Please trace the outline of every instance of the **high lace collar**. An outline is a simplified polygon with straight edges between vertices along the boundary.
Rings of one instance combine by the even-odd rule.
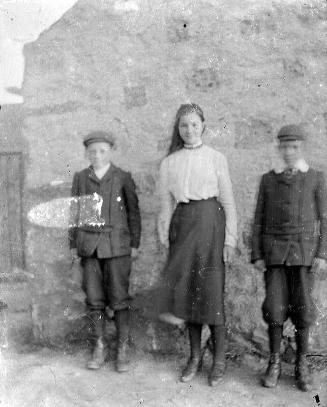
[[[202,141],[199,143],[194,145],[186,144],[183,145],[184,148],[190,150],[194,150],[202,147],[203,146],[203,142]]]

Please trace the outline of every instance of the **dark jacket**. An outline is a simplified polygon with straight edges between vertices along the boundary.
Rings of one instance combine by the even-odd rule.
[[[84,257],[90,257],[97,248],[97,257],[102,258],[108,258],[126,255],[130,255],[131,247],[138,248],[140,242],[141,226],[141,222],[137,196],[135,190],[135,185],[130,174],[111,164],[109,169],[101,180],[98,179],[91,166],[74,175],[71,193],[74,196],[92,195],[96,193],[102,197],[103,201],[101,211],[101,216],[105,222],[105,226],[97,226],[87,225],[71,228],[69,232],[70,246],[72,248],[77,247],[79,256]],[[77,214],[74,221],[75,224],[79,225],[79,208],[77,208]]]
[[[309,168],[308,172],[298,172],[292,178],[288,178],[282,173],[277,175],[273,170],[263,175],[259,189],[253,231],[251,262],[254,262],[259,259],[264,259],[267,266],[286,264],[295,266],[300,265],[311,266],[314,257],[327,259],[327,195],[324,177],[322,173]]]

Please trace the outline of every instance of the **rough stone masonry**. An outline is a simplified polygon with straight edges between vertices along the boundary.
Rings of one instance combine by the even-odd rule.
[[[155,290],[165,258],[165,252],[159,245],[155,228],[158,200],[155,190],[158,166],[167,151],[175,112],[181,103],[194,101],[203,108],[207,120],[206,142],[223,152],[228,158],[239,217],[239,256],[227,273],[226,292],[227,321],[231,337],[266,350],[265,326],[262,321],[260,308],[263,296],[263,278],[249,263],[250,231],[259,176],[273,165],[276,159],[274,137],[280,126],[289,122],[302,123],[312,136],[306,150],[310,163],[325,171],[327,167],[326,117],[327,76],[326,65],[327,6],[325,1],[296,1],[176,0],[115,0],[81,0],[35,42],[25,46],[26,70],[23,88],[24,104],[24,124],[22,136],[26,143],[25,212],[39,203],[68,195],[73,173],[86,165],[81,139],[89,130],[111,130],[119,140],[114,162],[132,173],[137,184],[143,220],[143,232],[140,255],[134,265],[131,291],[135,295],[134,338],[137,344],[147,349],[169,349],[177,347],[166,334],[172,335],[172,330],[156,322],[152,307]],[[84,314],[83,296],[79,287],[79,265],[71,267],[65,230],[39,227],[26,221],[26,264],[30,277],[34,337],[44,343],[61,344],[73,338],[82,338]],[[326,281],[318,284],[315,290],[318,319],[311,336],[312,350],[319,352],[327,350]]]

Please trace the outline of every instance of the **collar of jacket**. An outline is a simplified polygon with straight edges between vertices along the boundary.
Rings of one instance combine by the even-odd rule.
[[[308,172],[309,168],[309,166],[304,159],[301,159],[297,161],[294,167],[294,169],[304,173]],[[276,174],[280,174],[286,170],[287,168],[285,165],[283,166],[281,166],[274,169],[274,171]]]
[[[111,178],[117,167],[115,166],[111,163],[109,168],[102,178],[100,179],[97,177],[95,173],[92,165],[88,167],[88,174],[89,178],[98,183],[102,183],[107,181]]]

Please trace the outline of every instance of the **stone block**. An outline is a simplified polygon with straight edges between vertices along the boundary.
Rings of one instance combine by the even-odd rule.
[[[241,21],[240,26],[240,31],[242,35],[247,36],[255,34],[259,34],[261,30],[261,24],[259,19],[245,19]]]
[[[140,85],[138,86],[134,86],[126,87],[125,85],[124,89],[125,105],[127,109],[131,109],[135,107],[141,107],[146,105],[147,101],[146,90],[144,85]]]
[[[208,66],[207,68],[203,68],[195,69],[193,73],[189,77],[187,81],[187,89],[195,91],[206,92],[215,91],[220,85],[220,83],[217,70]]]
[[[190,28],[190,23],[187,19],[180,17],[182,18],[172,18],[167,24],[167,36],[169,41],[173,43],[179,43],[185,41],[187,41],[190,37],[190,33],[189,26]]]
[[[289,59],[284,58],[282,62],[283,62],[283,65],[284,75],[289,78],[301,78],[307,75],[307,68],[304,62],[299,58]]]
[[[267,145],[273,142],[273,129],[271,123],[267,120],[254,118],[250,118],[235,122],[235,148],[251,149],[255,149],[261,145]]]

